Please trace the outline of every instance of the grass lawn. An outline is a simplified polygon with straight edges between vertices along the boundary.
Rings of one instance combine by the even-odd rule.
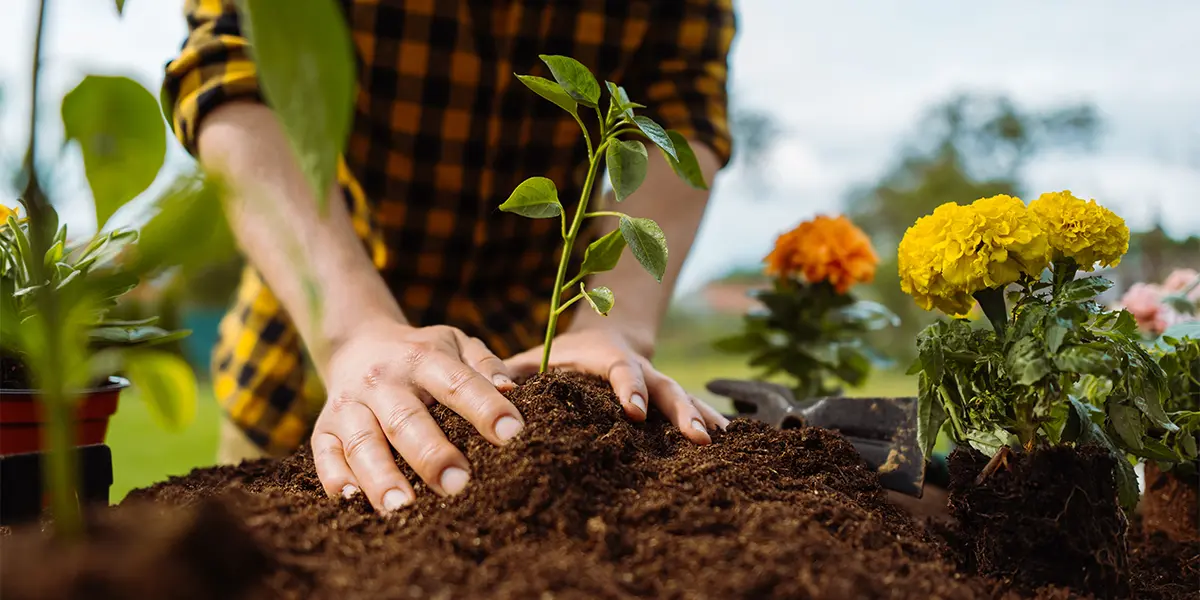
[[[163,429],[153,419],[133,389],[122,395],[120,406],[112,421],[108,440],[114,455],[114,484],[111,495],[112,502],[117,502],[130,490],[164,480],[167,476],[185,474],[193,468],[214,464],[218,439],[218,423],[219,409],[209,389],[205,388],[201,390],[196,418],[190,426],[181,432],[171,432]],[[740,358],[716,355],[703,358],[675,358],[663,356],[655,362],[663,372],[675,378],[688,390],[722,410],[730,410],[728,403],[713,398],[704,388],[705,381],[719,377],[734,378],[749,377],[751,372]],[[885,371],[875,373],[862,388],[847,390],[849,396],[910,396],[916,393],[915,379],[898,372]]]

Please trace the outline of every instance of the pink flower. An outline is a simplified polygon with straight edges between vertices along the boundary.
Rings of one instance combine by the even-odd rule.
[[[1120,306],[1131,313],[1141,330],[1158,336],[1168,325],[1168,316],[1164,312],[1165,307],[1162,302],[1163,288],[1155,284],[1135,283],[1125,292],[1120,301]]]
[[[1163,290],[1168,294],[1178,293],[1193,285],[1200,277],[1200,273],[1193,269],[1181,268],[1173,271],[1166,279],[1163,285]],[[1194,302],[1200,303],[1200,285],[1196,285],[1187,293],[1186,297],[1190,300]]]

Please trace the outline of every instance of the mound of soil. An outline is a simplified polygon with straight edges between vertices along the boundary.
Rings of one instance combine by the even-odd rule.
[[[538,376],[508,394],[526,417],[527,427],[511,445],[498,449],[479,437],[470,424],[442,406],[431,409],[451,441],[464,450],[472,466],[472,482],[459,497],[441,498],[420,484],[416,503],[389,516],[375,514],[364,499],[326,498],[306,447],[289,457],[200,470],[136,492],[112,512],[132,511],[148,502],[166,514],[220,499],[233,509],[270,560],[256,597],[283,598],[739,598],[1019,598],[1001,582],[957,574],[944,544],[887,501],[887,496],[844,438],[823,429],[801,428],[778,431],[756,422],[737,420],[708,447],[693,446],[655,412],[644,425],[627,422],[606,382],[578,374]],[[1186,580],[1168,572],[1172,553],[1152,557],[1163,562],[1152,598],[1174,598],[1169,586]],[[1072,598],[1069,589],[1047,588],[1036,591],[1037,598]],[[177,570],[150,571],[143,577],[178,580]],[[220,550],[231,544],[211,535],[208,547]],[[1,581],[20,571],[5,565]],[[420,480],[401,462],[402,469],[415,482]],[[233,549],[249,547],[235,540]]]
[[[1162,472],[1153,461],[1145,464],[1145,491],[1140,504],[1143,525],[1147,532],[1161,532],[1171,539],[1181,542],[1200,542],[1200,476],[1182,477],[1172,472]]]
[[[990,459],[972,448],[957,448],[949,459],[950,474],[949,507],[955,522],[953,537],[961,565],[966,571],[984,574],[1026,588],[1045,585],[1060,585],[1106,598],[1129,596],[1128,522],[1118,502],[1114,486],[1115,459],[1103,448],[1091,444],[1080,448],[1054,447],[1009,455],[1007,468],[999,468],[978,485],[975,480]]]

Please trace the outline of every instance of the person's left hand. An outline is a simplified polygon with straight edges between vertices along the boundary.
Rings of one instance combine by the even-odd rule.
[[[627,416],[635,422],[644,421],[647,415],[647,397],[690,441],[704,446],[712,441],[708,431],[712,426],[723,428],[730,422],[717,411],[702,401],[691,396],[674,380],[658,371],[618,332],[601,328],[589,328],[562,333],[553,340],[549,365],[604,377],[610,382]],[[538,346],[507,359],[506,363],[513,377],[524,378],[538,373],[544,348]]]

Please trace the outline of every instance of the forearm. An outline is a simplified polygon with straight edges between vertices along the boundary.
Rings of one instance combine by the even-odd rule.
[[[650,218],[657,222],[663,230],[668,246],[668,260],[662,283],[658,282],[644,270],[627,249],[626,254],[613,270],[595,275],[589,279],[589,287],[605,286],[613,290],[616,300],[613,308],[607,317],[599,315],[582,302],[572,322],[571,330],[595,327],[615,328],[639,351],[647,355],[652,354],[659,326],[668,307],[681,269],[689,253],[708,202],[709,192],[692,188],[676,175],[662,155],[651,147],[647,177],[636,192],[619,205],[611,208],[634,217]],[[707,182],[711,185],[718,168],[718,161],[713,151],[704,144],[689,140]],[[593,224],[603,233],[617,228],[616,218],[605,218]]]
[[[265,105],[249,102],[234,102],[216,109],[205,119],[198,134],[199,157],[206,169],[217,171],[227,179],[232,191],[226,205],[230,226],[247,260],[257,269],[294,322],[321,371],[329,355],[357,325],[377,317],[403,321],[403,314],[355,233],[342,194],[336,187],[330,190],[327,213],[322,215],[274,114]],[[318,306],[311,306],[306,276],[315,284]]]

